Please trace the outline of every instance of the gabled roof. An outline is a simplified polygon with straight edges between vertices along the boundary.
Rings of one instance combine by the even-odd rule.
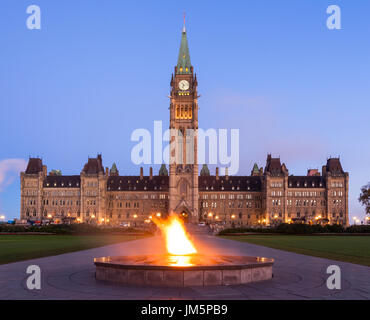
[[[327,161],[326,167],[326,171],[331,173],[335,175],[338,174],[344,174],[344,172],[342,168],[341,163],[339,158],[329,158]]]
[[[88,158],[88,162],[84,165],[84,167],[82,171],[86,174],[93,174],[104,173],[104,168],[102,162],[102,158],[100,154],[96,157],[98,158]]]
[[[269,172],[272,175],[278,175],[283,174],[282,166],[280,160],[280,158],[272,158],[270,153],[268,156],[266,162],[265,172]]]
[[[28,164],[25,173],[28,174],[37,174],[43,170],[43,166],[42,161],[40,158],[29,158]]]

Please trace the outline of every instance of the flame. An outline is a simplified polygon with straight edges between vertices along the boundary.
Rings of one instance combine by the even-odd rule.
[[[154,218],[153,221],[160,229],[165,238],[167,252],[176,257],[171,257],[172,261],[174,265],[188,265],[190,260],[185,256],[197,253],[197,251],[195,247],[191,241],[188,236],[185,228],[182,221],[178,216],[173,214],[166,220]]]

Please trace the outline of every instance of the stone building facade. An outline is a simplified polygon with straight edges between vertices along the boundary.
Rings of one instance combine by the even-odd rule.
[[[141,167],[139,176],[121,176],[115,164],[110,169],[104,168],[101,154],[94,158],[89,158],[79,175],[66,176],[54,171],[47,174],[47,168],[40,158],[30,158],[25,172],[21,172],[21,219],[36,220],[44,220],[114,224],[137,226],[150,222],[151,217],[158,215],[165,216],[170,213],[176,213],[189,222],[203,221],[217,224],[250,226],[271,225],[281,223],[341,224],[348,225],[348,188],[349,174],[343,171],[339,158],[330,158],[322,168],[321,174],[317,169],[310,169],[305,177],[290,175],[286,165],[278,159],[268,155],[264,169],[254,165],[250,176],[238,176],[218,175],[218,167],[212,176],[205,164],[198,174],[197,150],[198,108],[197,78],[191,65],[185,26],[182,35],[178,61],[171,79],[170,112],[171,145],[169,171],[163,164],[157,176],[150,167],[149,175],[145,176]]]

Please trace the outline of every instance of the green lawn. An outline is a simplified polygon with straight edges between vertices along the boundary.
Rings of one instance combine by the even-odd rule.
[[[245,236],[222,236],[222,238],[251,243],[264,246],[302,254],[320,257],[370,266],[370,236],[306,236],[284,235],[247,235]]]
[[[143,238],[145,236],[125,235],[88,235],[84,236],[72,235],[0,235],[0,264],[3,264],[18,261],[55,255],[103,246],[111,244]]]

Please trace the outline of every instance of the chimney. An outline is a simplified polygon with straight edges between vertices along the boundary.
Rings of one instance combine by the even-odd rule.
[[[153,178],[153,169],[154,168],[150,167],[150,178],[149,176],[150,180]]]
[[[220,179],[219,178],[219,169],[220,168],[216,167],[216,180]]]
[[[42,166],[43,170],[43,174],[46,178],[47,174],[47,166],[45,165]]]
[[[140,167],[140,178],[142,181],[143,177],[143,167]]]
[[[109,175],[109,171],[108,167],[104,168],[107,169],[105,171],[107,172],[105,172],[107,176]]]
[[[225,170],[225,178],[227,181],[229,177],[228,174],[228,167],[226,167]]]

